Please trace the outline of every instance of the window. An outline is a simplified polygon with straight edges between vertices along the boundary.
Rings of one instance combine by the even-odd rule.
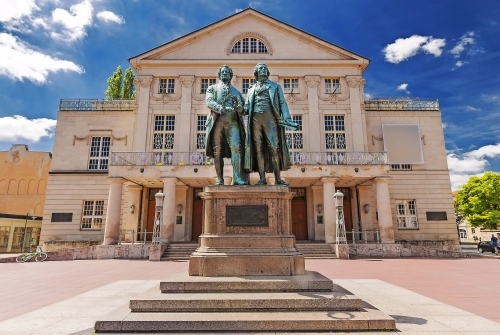
[[[108,160],[110,148],[110,137],[92,137],[91,142],[90,154],[89,165],[88,170],[108,170]]]
[[[171,152],[174,148],[174,139],[175,119],[175,115],[155,115],[155,122],[153,140],[153,151],[167,151]]]
[[[299,164],[301,163],[300,159],[301,155],[297,153],[304,151],[303,150],[303,134],[302,119],[302,115],[290,115],[293,121],[298,124],[297,130],[291,130],[290,128],[286,128],[285,131],[286,139],[293,165],[294,164]]]
[[[261,41],[255,38],[251,38],[247,37],[240,40],[235,43],[233,47],[231,52],[234,53],[268,53],[268,51],[266,45]]]
[[[243,82],[242,93],[245,94],[247,93],[249,88],[253,85],[255,84],[256,80],[254,79],[246,78],[248,79],[243,79]]]
[[[329,93],[338,94],[340,93],[340,88],[339,79],[325,79],[325,93]]]
[[[205,134],[206,129],[207,115],[198,115],[197,124],[196,143],[196,147],[197,151],[205,151],[206,137],[206,132]]]
[[[216,80],[215,78],[205,79],[207,78],[202,78],[201,81],[201,87],[200,92],[203,94],[205,94],[209,86],[214,85],[216,84]]]
[[[345,124],[345,120],[343,115],[324,115],[325,129],[325,147],[327,151],[346,151],[346,141]]]
[[[92,229],[101,229],[102,227],[103,216],[104,200],[85,200],[83,205],[83,209],[81,225],[81,230]]]
[[[298,79],[284,79],[284,84],[283,89],[284,93],[298,93]]]
[[[174,93],[175,85],[175,79],[160,79],[159,88],[159,93],[162,94],[172,94]]]
[[[394,170],[411,170],[411,164],[391,164],[391,169]]]
[[[397,221],[399,229],[403,229],[407,228],[412,229],[418,228],[418,224],[416,212],[416,200],[396,200]]]
[[[471,228],[472,235],[473,234],[475,234],[475,228]]]

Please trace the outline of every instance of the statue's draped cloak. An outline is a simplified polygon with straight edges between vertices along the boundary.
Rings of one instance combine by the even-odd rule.
[[[256,152],[253,141],[252,124],[252,118],[254,106],[254,91],[256,86],[255,85],[249,88],[244,106],[245,112],[248,116],[247,128],[245,140],[245,162],[244,166],[246,170],[255,172],[258,171]],[[269,93],[273,110],[273,117],[282,117],[284,110],[286,115],[289,115],[287,105],[282,91],[281,86],[267,79],[266,83],[270,86]],[[277,124],[279,148],[278,147],[279,165],[280,171],[288,170],[292,166],[285,133],[285,127],[281,126]],[[272,156],[265,143],[263,147],[265,166],[265,172],[274,173],[272,166]]]

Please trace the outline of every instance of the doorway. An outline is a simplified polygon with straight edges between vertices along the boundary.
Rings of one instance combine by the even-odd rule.
[[[353,236],[352,232],[353,228],[352,216],[352,212],[351,193],[350,188],[339,188],[338,190],[344,194],[343,202],[344,210],[344,217],[346,234],[347,240],[352,241]]]
[[[148,209],[147,213],[146,236],[146,241],[152,241],[152,234],[154,227],[155,212],[156,208],[155,194],[163,190],[161,189],[155,189],[151,188],[149,189],[148,198]]]
[[[306,188],[291,188],[291,192],[296,193],[292,199],[292,205],[291,203],[292,211],[292,231],[296,238],[296,240],[308,240],[307,221],[307,211],[306,192]]]
[[[203,201],[199,195],[199,193],[203,192],[203,188],[197,188],[193,190],[193,204],[192,227],[192,240],[197,242],[199,237],[202,233],[203,210]]]

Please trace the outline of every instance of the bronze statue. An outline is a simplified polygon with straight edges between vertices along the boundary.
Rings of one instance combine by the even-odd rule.
[[[224,159],[226,157],[231,158],[231,162],[233,167],[233,176],[232,185],[247,185],[247,175],[243,168],[243,160],[245,137],[244,125],[241,116],[243,109],[244,99],[240,92],[230,84],[233,76],[232,69],[226,65],[219,68],[218,75],[220,80],[217,84],[209,86],[206,92],[206,106],[212,111],[207,120],[206,135],[206,155],[210,158],[214,158],[215,164],[215,168],[218,180],[215,185],[224,185],[223,175]]]
[[[256,79],[256,84],[249,88],[244,107],[245,114],[248,114],[247,131],[245,143],[245,162],[244,166],[247,171],[258,171],[260,178],[256,185],[266,185],[265,172],[273,172],[275,176],[275,185],[289,185],[280,178],[280,171],[288,170],[291,166],[291,162],[285,134],[285,126],[295,130],[298,125],[291,120],[288,108],[280,85],[269,80],[270,73],[266,64],[258,63],[254,70],[254,75]]]

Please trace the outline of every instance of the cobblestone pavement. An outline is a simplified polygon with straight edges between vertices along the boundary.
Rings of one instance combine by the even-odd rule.
[[[408,334],[477,334],[500,335],[500,318],[498,314],[498,279],[500,275],[500,263],[495,259],[357,259],[345,260],[315,259],[306,261],[306,269],[320,272],[376,307],[396,318],[397,333]],[[146,260],[89,260],[20,264],[14,263],[0,264],[0,284],[3,289],[0,301],[0,334],[91,334],[94,322],[110,311],[128,302],[130,298],[157,285],[159,281],[173,274],[187,269],[187,262],[150,262]]]

